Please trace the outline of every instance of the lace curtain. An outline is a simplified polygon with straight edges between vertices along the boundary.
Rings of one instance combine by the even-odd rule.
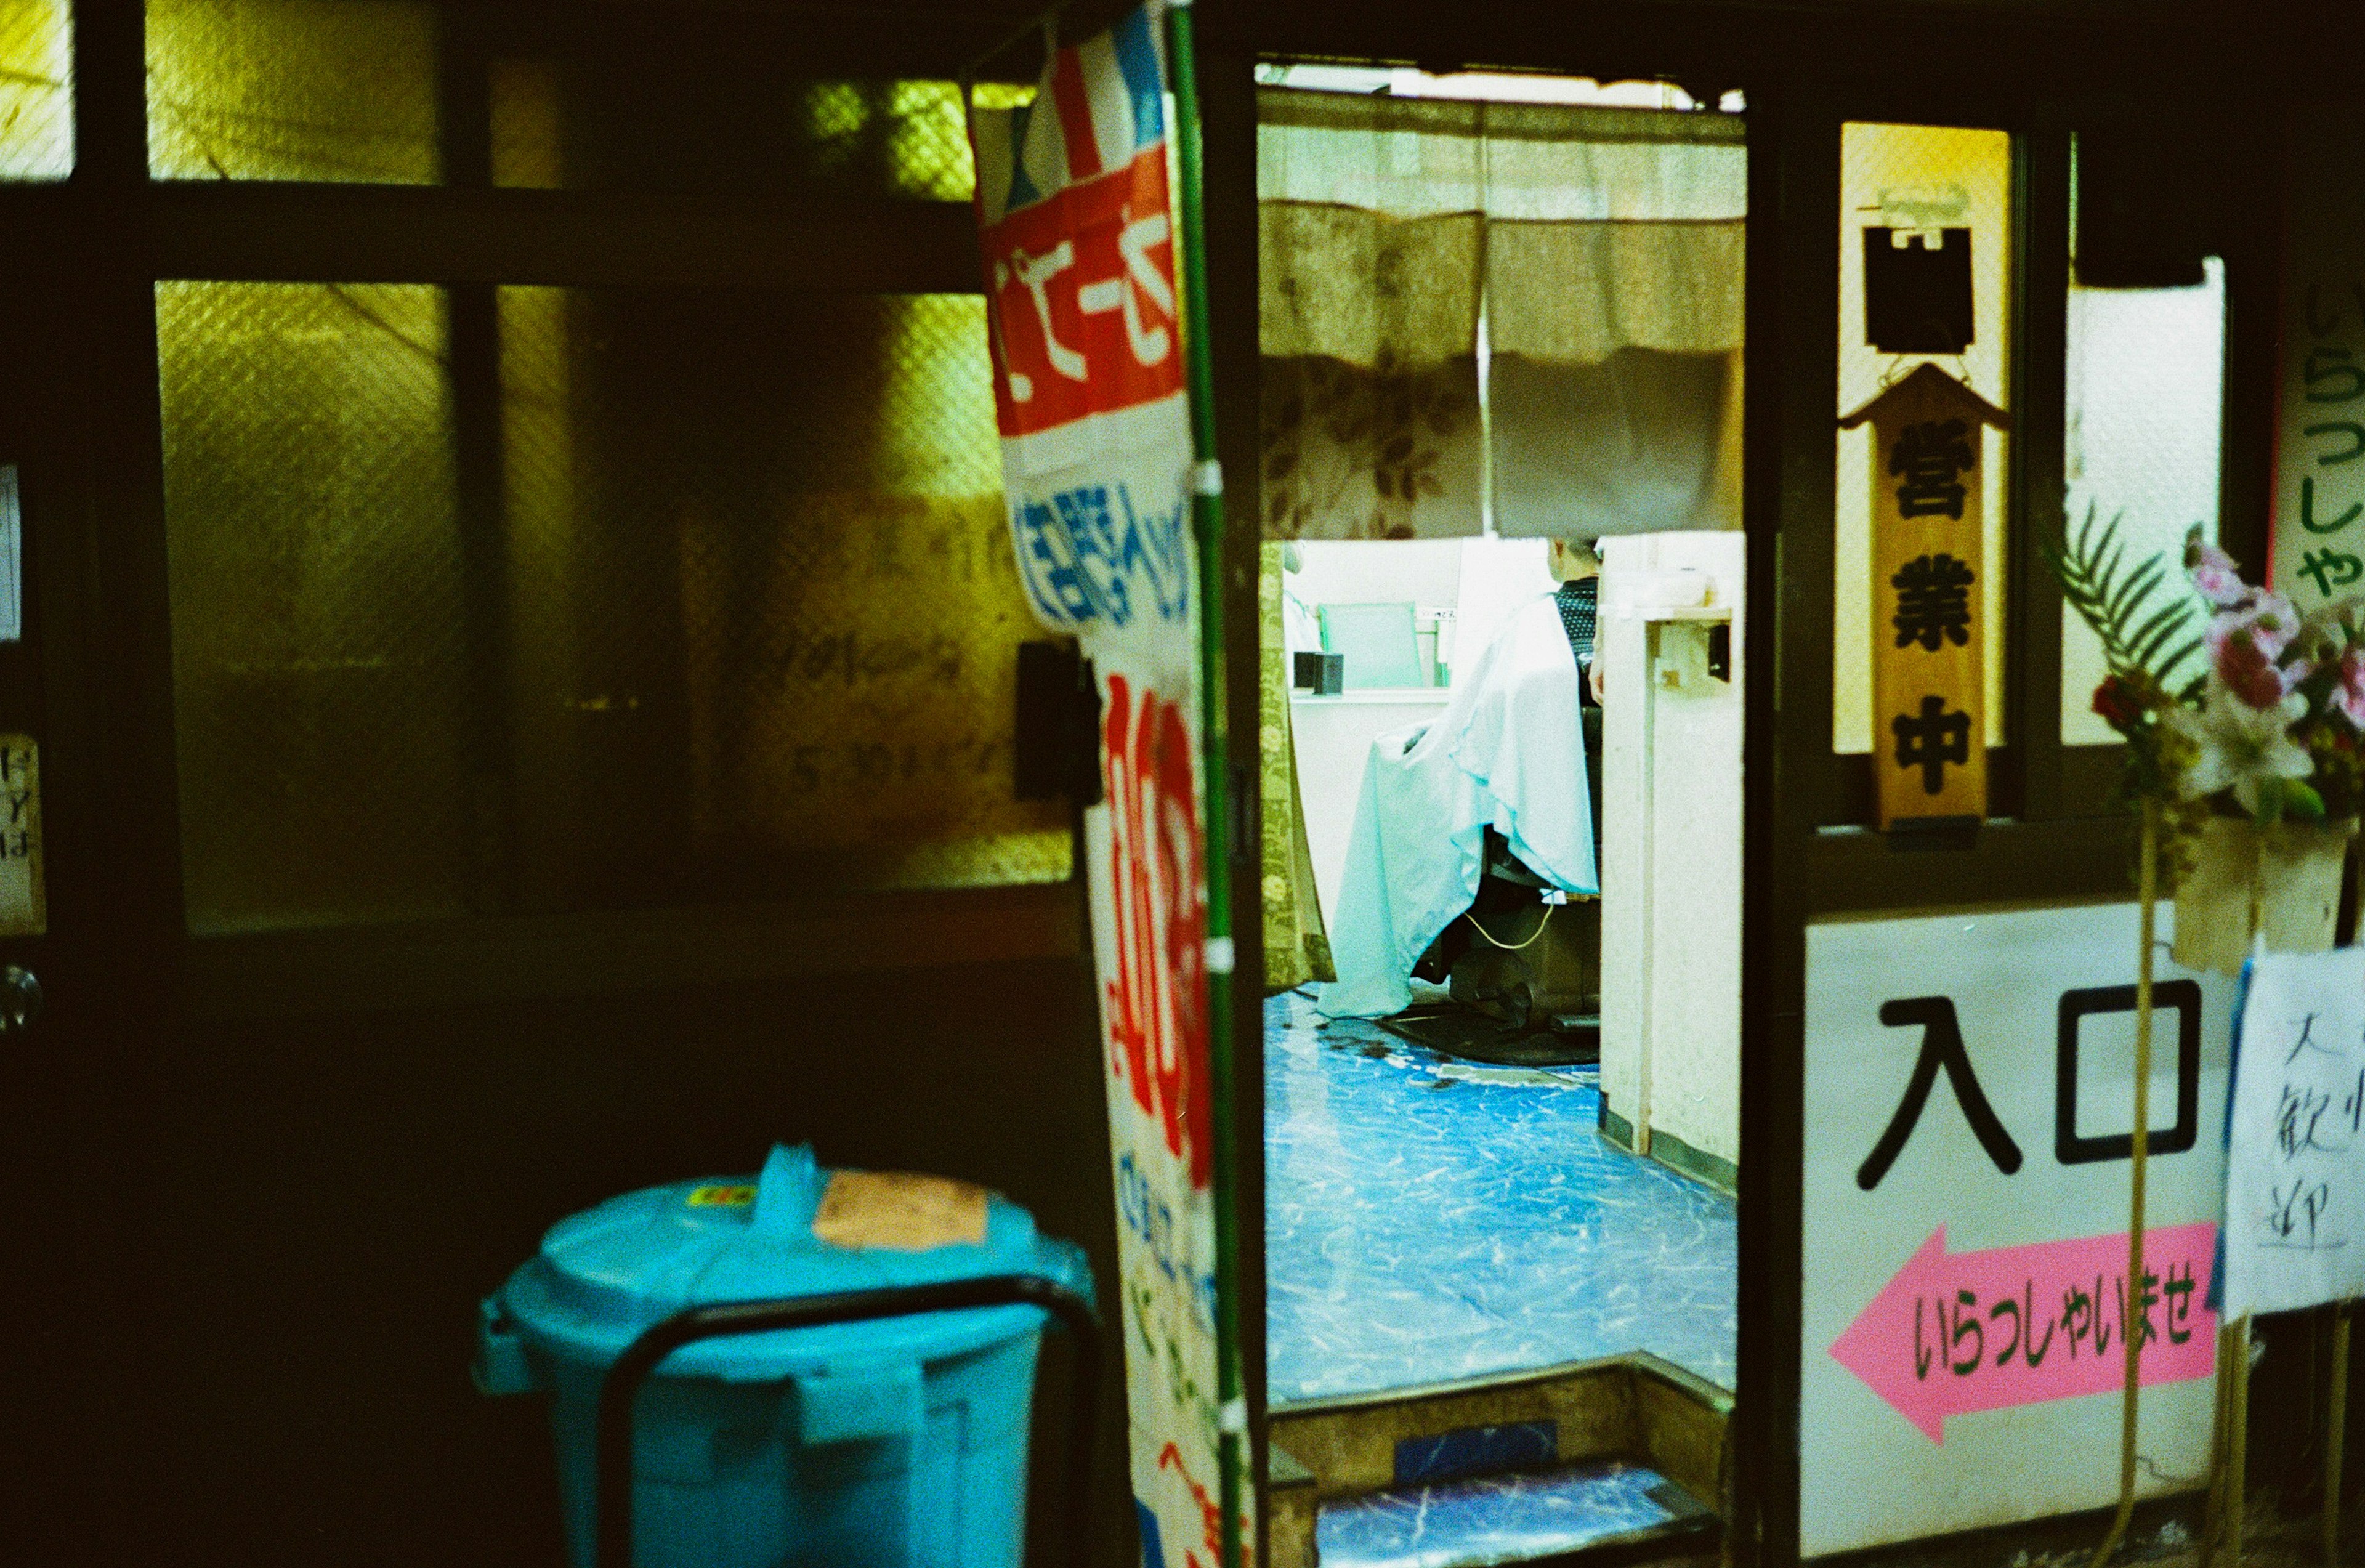
[[[1268,542],[1261,546],[1260,589],[1260,739],[1262,854],[1261,875],[1266,994],[1271,995],[1310,981],[1336,979],[1316,884],[1296,769],[1289,697],[1290,678],[1284,633],[1283,544]]]
[[[1745,154],[1741,122],[1719,114],[1370,97],[1267,88],[1259,95],[1264,527],[1269,537],[1431,537],[1477,533],[1489,458],[1498,532],[1565,536],[1737,525]],[[1478,330],[1483,296],[1491,353],[1485,419],[1480,413]]]

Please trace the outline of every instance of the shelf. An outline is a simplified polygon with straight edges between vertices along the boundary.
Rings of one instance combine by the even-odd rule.
[[[1429,703],[1443,705],[1451,700],[1452,690],[1446,687],[1396,689],[1362,689],[1332,695],[1324,695],[1294,689],[1290,695],[1293,704],[1351,706],[1356,705],[1377,705],[1398,706]]]

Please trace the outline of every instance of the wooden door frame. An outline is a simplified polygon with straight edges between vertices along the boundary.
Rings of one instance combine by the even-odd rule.
[[[1805,928],[1823,913],[1928,903],[1929,857],[1896,855],[1862,820],[1848,759],[1832,754],[1832,572],[1839,127],[1843,118],[1997,126],[2018,133],[2022,310],[2014,323],[2016,392],[2032,419],[2014,461],[2012,689],[2018,819],[1983,831],[1969,851],[1939,857],[1945,883],[1980,900],[2070,899],[2119,889],[2126,861],[2113,834],[2098,831],[2100,765],[2058,745],[2058,601],[2027,543],[2030,527],[2057,526],[2059,505],[2034,498],[2059,476],[2064,259],[2066,140],[2044,106],[2076,101],[2105,82],[2272,80],[2273,38],[2237,40],[2204,4],[2151,12],[2151,31],[2132,39],[2109,18],[1808,6],[1771,8],[1641,3],[1473,11],[1391,1],[1275,5],[1205,0],[1202,28],[1216,364],[1232,564],[1231,648],[1255,649],[1253,561],[1259,537],[1253,65],[1265,59],[1394,60],[1440,72],[1487,66],[1669,78],[1700,88],[1743,87],[1750,125],[1744,500],[1749,603],[1744,750],[1743,1134],[1750,1174],[1740,1186],[1739,1344],[1732,1560],[1777,1566],[1798,1562]],[[2261,419],[2247,401],[2271,380],[2271,305],[2254,253],[2231,290],[2225,521],[2232,540],[2260,537]],[[1243,1338],[1257,1476],[1267,1473],[1262,1180],[1261,1140],[1242,1138]],[[1233,734],[1256,733],[1253,661],[1234,656],[1227,700]],[[1263,1126],[1262,1074],[1240,1073],[1233,1110],[1242,1128]],[[1896,84],[1895,61],[1943,59],[1951,80]],[[1261,1019],[1244,1003],[1239,1038],[1261,1038]],[[1245,972],[1261,970],[1253,934],[1241,946]],[[2177,44],[2156,61],[2141,46],[2162,36]],[[1260,931],[1253,907],[1235,929]]]

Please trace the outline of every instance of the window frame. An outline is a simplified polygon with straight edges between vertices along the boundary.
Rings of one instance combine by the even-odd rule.
[[[1081,852],[1067,880],[1049,884],[850,893],[810,888],[761,902],[517,914],[257,933],[192,935],[184,916],[153,286],[160,281],[398,283],[442,287],[448,300],[458,489],[474,671],[468,744],[478,756],[506,745],[498,564],[501,464],[498,427],[484,417],[499,397],[494,302],[497,286],[760,288],[813,294],[980,293],[975,218],[968,202],[819,200],[781,195],[502,188],[492,185],[488,66],[502,51],[625,46],[645,28],[670,39],[746,36],[865,73],[947,74],[947,61],[828,23],[809,52],[797,18],[675,19],[609,12],[579,30],[443,6],[437,85],[444,179],[435,186],[151,179],[148,161],[144,6],[83,2],[73,16],[75,171],[63,182],[0,184],[0,264],[66,313],[83,353],[58,455],[89,483],[87,618],[118,639],[105,655],[57,649],[51,661],[75,666],[73,700],[105,715],[88,767],[110,780],[100,821],[145,823],[93,846],[116,908],[141,929],[201,1014],[235,1016],[589,994],[628,987],[749,982],[941,962],[1075,958],[1087,952]],[[71,549],[69,526],[33,517],[32,532]]]

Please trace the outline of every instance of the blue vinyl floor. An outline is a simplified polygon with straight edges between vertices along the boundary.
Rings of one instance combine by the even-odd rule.
[[[1702,1510],[1649,1470],[1612,1462],[1541,1473],[1499,1475],[1375,1494],[1326,1505],[1317,1518],[1317,1555],[1323,1568],[1453,1568],[1513,1562],[1578,1551],[1611,1539],[1663,1527]]]
[[[1592,1069],[1495,1069],[1446,1058],[1359,1020],[1322,1021],[1304,996],[1289,992],[1265,1004],[1268,1377],[1275,1403],[1383,1391],[1646,1350],[1729,1390],[1735,1370],[1735,1213],[1731,1198],[1604,1143],[1597,1133],[1598,1078]]]

